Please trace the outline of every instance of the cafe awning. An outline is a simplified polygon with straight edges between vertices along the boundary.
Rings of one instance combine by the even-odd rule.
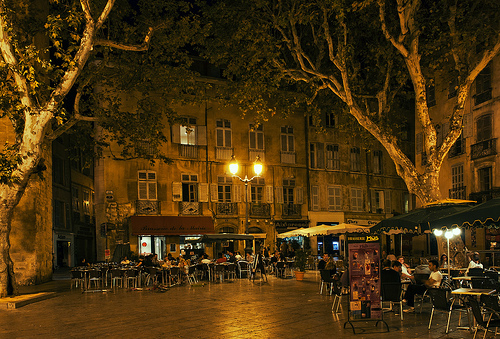
[[[132,235],[157,235],[161,236],[180,235],[205,234],[214,232],[214,223],[212,217],[206,216],[131,216],[131,223]]]
[[[251,240],[255,239],[253,235],[240,234],[226,233],[220,233],[218,234],[205,234],[198,239],[194,239],[189,241],[189,242],[194,243],[211,243],[220,241],[239,240]]]

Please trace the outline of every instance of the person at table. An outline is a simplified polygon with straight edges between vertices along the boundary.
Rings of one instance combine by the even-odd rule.
[[[129,265],[131,263],[130,260],[129,261],[126,255],[121,262],[120,263],[120,264],[125,265]]]
[[[478,252],[474,252],[472,255],[471,260],[469,263],[466,273],[467,276],[468,274],[470,269],[473,268],[483,268],[483,264],[481,263],[480,262],[480,256]]]
[[[211,263],[211,261],[206,253],[203,254],[203,259],[201,261],[202,264],[207,264]]]
[[[382,260],[381,280],[381,284],[388,283],[399,283],[401,282],[401,278],[400,274],[397,269],[396,267],[394,270],[392,266],[391,268],[391,261],[387,259]],[[398,263],[400,262],[395,261],[394,263]]]
[[[238,250],[235,255],[236,261],[240,261],[243,260],[243,257],[242,257],[240,252]]]
[[[429,260],[429,268],[431,272],[429,279],[424,281],[424,285],[410,284],[407,289],[405,293],[404,298],[407,302],[409,309],[404,310],[404,312],[414,312],[414,296],[417,294],[423,294],[427,288],[432,288],[439,287],[441,283],[442,279],[442,275],[439,271],[439,262],[436,260]]]
[[[401,265],[401,276],[402,280],[405,279],[412,279],[413,277],[411,274],[409,266],[404,262],[404,258],[403,256],[399,256],[397,259],[397,263],[398,261]]]
[[[254,259],[253,253],[249,251],[246,254],[246,261],[250,263],[253,263]]]
[[[219,257],[216,261],[217,264],[219,264],[227,262],[227,260],[226,256],[221,253],[220,252]]]
[[[329,258],[329,255],[326,253],[324,253],[322,259],[319,261],[317,266],[318,270],[326,269],[325,268]]]
[[[448,264],[452,265],[452,264],[449,260],[447,254],[443,253],[440,258],[440,267],[444,268],[448,268]]]
[[[86,267],[90,266],[90,263],[85,260],[87,259],[83,258],[82,258],[79,263],[79,266]]]
[[[328,259],[325,266],[325,269],[330,270],[332,277],[336,272],[336,266],[335,261],[333,257],[328,257]]]
[[[232,263],[236,263],[236,261],[237,261],[235,256],[233,252],[229,251],[227,251],[227,253],[229,257],[227,260],[228,262]]]

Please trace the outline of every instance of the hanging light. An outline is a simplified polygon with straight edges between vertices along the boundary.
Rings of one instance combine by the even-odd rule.
[[[262,173],[263,167],[262,163],[260,159],[260,155],[259,157],[258,155],[253,165],[254,172],[256,176],[258,176]]]

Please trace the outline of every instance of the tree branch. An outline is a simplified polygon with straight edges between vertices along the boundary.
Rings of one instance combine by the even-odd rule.
[[[398,41],[392,36],[388,30],[387,25],[385,18],[385,1],[383,0],[378,0],[379,10],[379,17],[381,24],[381,28],[383,33],[387,40],[391,42],[394,47],[405,57],[406,57],[410,54],[406,48],[402,43],[402,41],[401,37]],[[402,28],[406,26],[401,23],[399,24]],[[405,37],[405,35],[402,31],[401,36]],[[402,18],[400,13],[400,20]],[[398,7],[398,12],[399,10],[399,5]]]
[[[142,44],[134,45],[129,45],[109,40],[96,39],[94,45],[96,45],[105,46],[127,51],[144,51],[148,50],[149,46],[154,30],[151,26],[146,35]]]

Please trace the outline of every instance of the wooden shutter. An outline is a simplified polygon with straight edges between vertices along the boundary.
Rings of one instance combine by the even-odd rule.
[[[182,201],[182,183],[180,182],[173,182],[172,185],[172,200],[175,201]]]
[[[174,124],[173,126],[172,124],[171,131],[172,139],[172,143],[180,143],[180,124]]]
[[[210,184],[210,191],[211,201],[214,202],[218,202],[218,185],[216,184]]]
[[[318,210],[319,210],[320,204],[319,199],[319,187],[317,186],[311,186],[311,209],[315,211]]]
[[[376,201],[376,191],[372,189],[371,192],[371,213],[376,213],[377,208]]]
[[[235,184],[232,186],[233,192],[233,197],[232,195],[233,202],[240,202],[242,201],[241,196],[242,194],[241,185]],[[243,201],[246,201],[246,197],[245,200]]]
[[[268,203],[273,203],[273,187],[271,186],[265,186],[265,202]]]
[[[275,188],[276,190],[276,203],[283,204],[283,187],[280,186]]]
[[[385,190],[384,195],[384,200],[385,198],[384,205],[384,212],[387,213],[391,213],[392,209],[391,204],[391,191],[389,190]]]
[[[196,126],[197,130],[197,137],[196,144],[201,146],[205,146],[207,145],[206,126]]]
[[[300,187],[295,187],[294,192],[295,195],[294,200],[296,204],[303,204],[303,187],[298,186]]]
[[[418,133],[416,136],[415,145],[416,154],[421,154],[423,149],[423,135],[422,133]]]
[[[208,202],[209,190],[208,183],[201,183],[198,185],[199,193],[199,202]]]
[[[464,138],[472,137],[473,126],[472,121],[472,115],[470,114],[465,114],[463,117],[463,134]]]
[[[324,144],[322,143],[317,143],[317,168],[323,168],[325,167],[324,162],[325,164],[324,157]]]

